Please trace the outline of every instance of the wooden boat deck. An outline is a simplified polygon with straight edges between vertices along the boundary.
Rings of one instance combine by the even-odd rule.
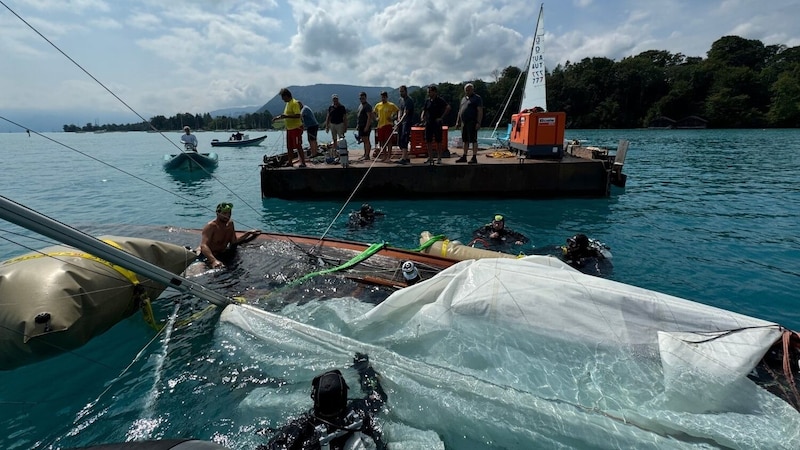
[[[610,190],[610,170],[614,157],[608,155],[608,151],[569,145],[562,159],[520,159],[513,152],[503,149],[479,149],[477,159],[479,164],[457,163],[463,149],[449,147],[450,157],[443,157],[441,164],[427,164],[427,156],[411,156],[409,165],[396,164],[401,155],[398,149],[393,150],[391,162],[377,161],[360,161],[363,150],[350,150],[349,155],[349,168],[324,162],[324,157],[306,158],[306,167],[300,169],[298,159],[294,159],[292,167],[278,167],[286,162],[286,156],[277,157],[262,165],[261,178],[262,196],[290,199],[318,199],[322,197],[347,197],[361,182],[356,198],[467,198],[480,197],[513,198],[608,197]]]

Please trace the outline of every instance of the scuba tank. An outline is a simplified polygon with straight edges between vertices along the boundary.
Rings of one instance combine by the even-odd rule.
[[[338,438],[351,434],[344,446],[344,448],[353,448],[351,449],[363,448],[363,442],[361,447],[356,446],[357,443],[361,441],[362,434],[360,432],[364,421],[359,419],[350,424],[340,428],[338,428],[331,432],[328,432],[328,425],[322,424],[316,426],[315,430],[320,446],[320,450],[330,450],[332,441]]]

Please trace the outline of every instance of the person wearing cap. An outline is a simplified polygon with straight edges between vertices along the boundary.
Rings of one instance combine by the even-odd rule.
[[[375,115],[371,104],[367,100],[367,93],[362,91],[359,95],[359,99],[360,103],[357,114],[357,136],[362,142],[364,146],[364,155],[358,160],[362,161],[366,161],[370,160],[371,145],[369,137],[373,123],[375,119]]]
[[[198,252],[201,258],[205,258],[206,263],[212,268],[216,268],[225,267],[221,259],[225,259],[231,256],[229,253],[233,251],[237,245],[250,241],[260,234],[261,230],[252,230],[245,233],[237,239],[234,223],[231,219],[233,204],[224,202],[217,205],[216,210],[216,217],[207,223],[202,230],[201,241]]]
[[[491,222],[478,229],[473,232],[473,242],[480,241],[489,249],[493,250],[502,251],[511,250],[513,246],[518,246],[530,242],[528,238],[522,234],[505,227],[504,215],[496,214]]]
[[[474,92],[474,84],[468,83],[464,86],[465,94],[461,101],[458,116],[456,122],[456,128],[462,127],[463,155],[455,162],[462,163],[477,164],[477,155],[478,147],[477,134],[483,118],[483,102],[481,97]],[[470,144],[472,144],[472,157],[468,163],[467,154]]]
[[[292,167],[294,155],[294,150],[298,151],[300,162],[299,167],[306,167],[304,153],[302,149],[302,141],[303,125],[301,113],[301,108],[297,100],[293,98],[290,90],[286,88],[282,88],[279,93],[282,99],[286,104],[283,114],[275,116],[273,120],[284,120],[286,132],[287,153],[288,159],[286,165]]]
[[[376,137],[378,149],[378,153],[376,157],[384,162],[388,162],[391,158],[391,151],[392,147],[390,142],[393,131],[393,122],[399,110],[397,106],[388,100],[388,91],[383,91],[380,93],[381,101],[377,103],[374,109],[377,117],[377,122]],[[382,156],[385,150],[387,156]]]
[[[438,94],[438,87],[434,85],[430,85],[427,90],[428,96],[423,107],[421,115],[421,120],[425,125],[424,135],[428,156],[428,164],[436,163],[441,165],[441,149],[444,117],[450,112],[451,108],[449,104]],[[433,152],[433,142],[436,142],[436,153],[437,157],[434,161]]]
[[[359,374],[359,385],[365,398],[348,400],[349,387],[341,371],[337,369],[331,370],[317,376],[312,380],[311,395],[313,406],[310,410],[288,423],[273,436],[266,445],[259,446],[258,450],[340,449],[347,448],[365,448],[386,449],[387,447],[381,436],[380,427],[376,422],[376,417],[387,400],[387,396],[380,383],[379,376],[372,367],[366,354],[356,353],[351,367]]]
[[[190,126],[183,127],[184,133],[181,137],[181,142],[185,144],[185,146],[191,147],[191,151],[192,150],[196,152],[198,143],[196,136],[191,134]]]
[[[347,130],[347,109],[341,104],[337,94],[333,94],[331,98],[331,104],[328,108],[325,123],[325,131],[331,133],[331,137],[335,148],[339,138],[345,138],[345,134]]]

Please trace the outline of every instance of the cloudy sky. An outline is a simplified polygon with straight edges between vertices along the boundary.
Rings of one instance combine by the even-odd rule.
[[[94,110],[103,122],[103,111],[129,111],[123,104],[48,43],[42,35],[145,118],[158,114],[171,115],[180,112],[204,112],[227,107],[264,104],[283,86],[328,83],[378,86],[419,85],[441,81],[458,82],[471,79],[493,80],[492,72],[513,65],[523,67],[540,3],[529,0],[325,0],[269,0],[247,1],[219,0],[0,0],[0,112],[36,108],[51,110]],[[602,56],[616,60],[653,49],[704,57],[713,42],[724,35],[736,35],[770,44],[800,45],[800,0],[658,0],[559,0],[545,3],[546,59],[549,69],[558,63]]]

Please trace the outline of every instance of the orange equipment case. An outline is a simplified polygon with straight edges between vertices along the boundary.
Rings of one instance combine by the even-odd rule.
[[[564,139],[566,115],[564,112],[522,112],[512,115],[512,127],[510,137],[510,147],[525,153],[527,158],[562,158],[564,154]]]

